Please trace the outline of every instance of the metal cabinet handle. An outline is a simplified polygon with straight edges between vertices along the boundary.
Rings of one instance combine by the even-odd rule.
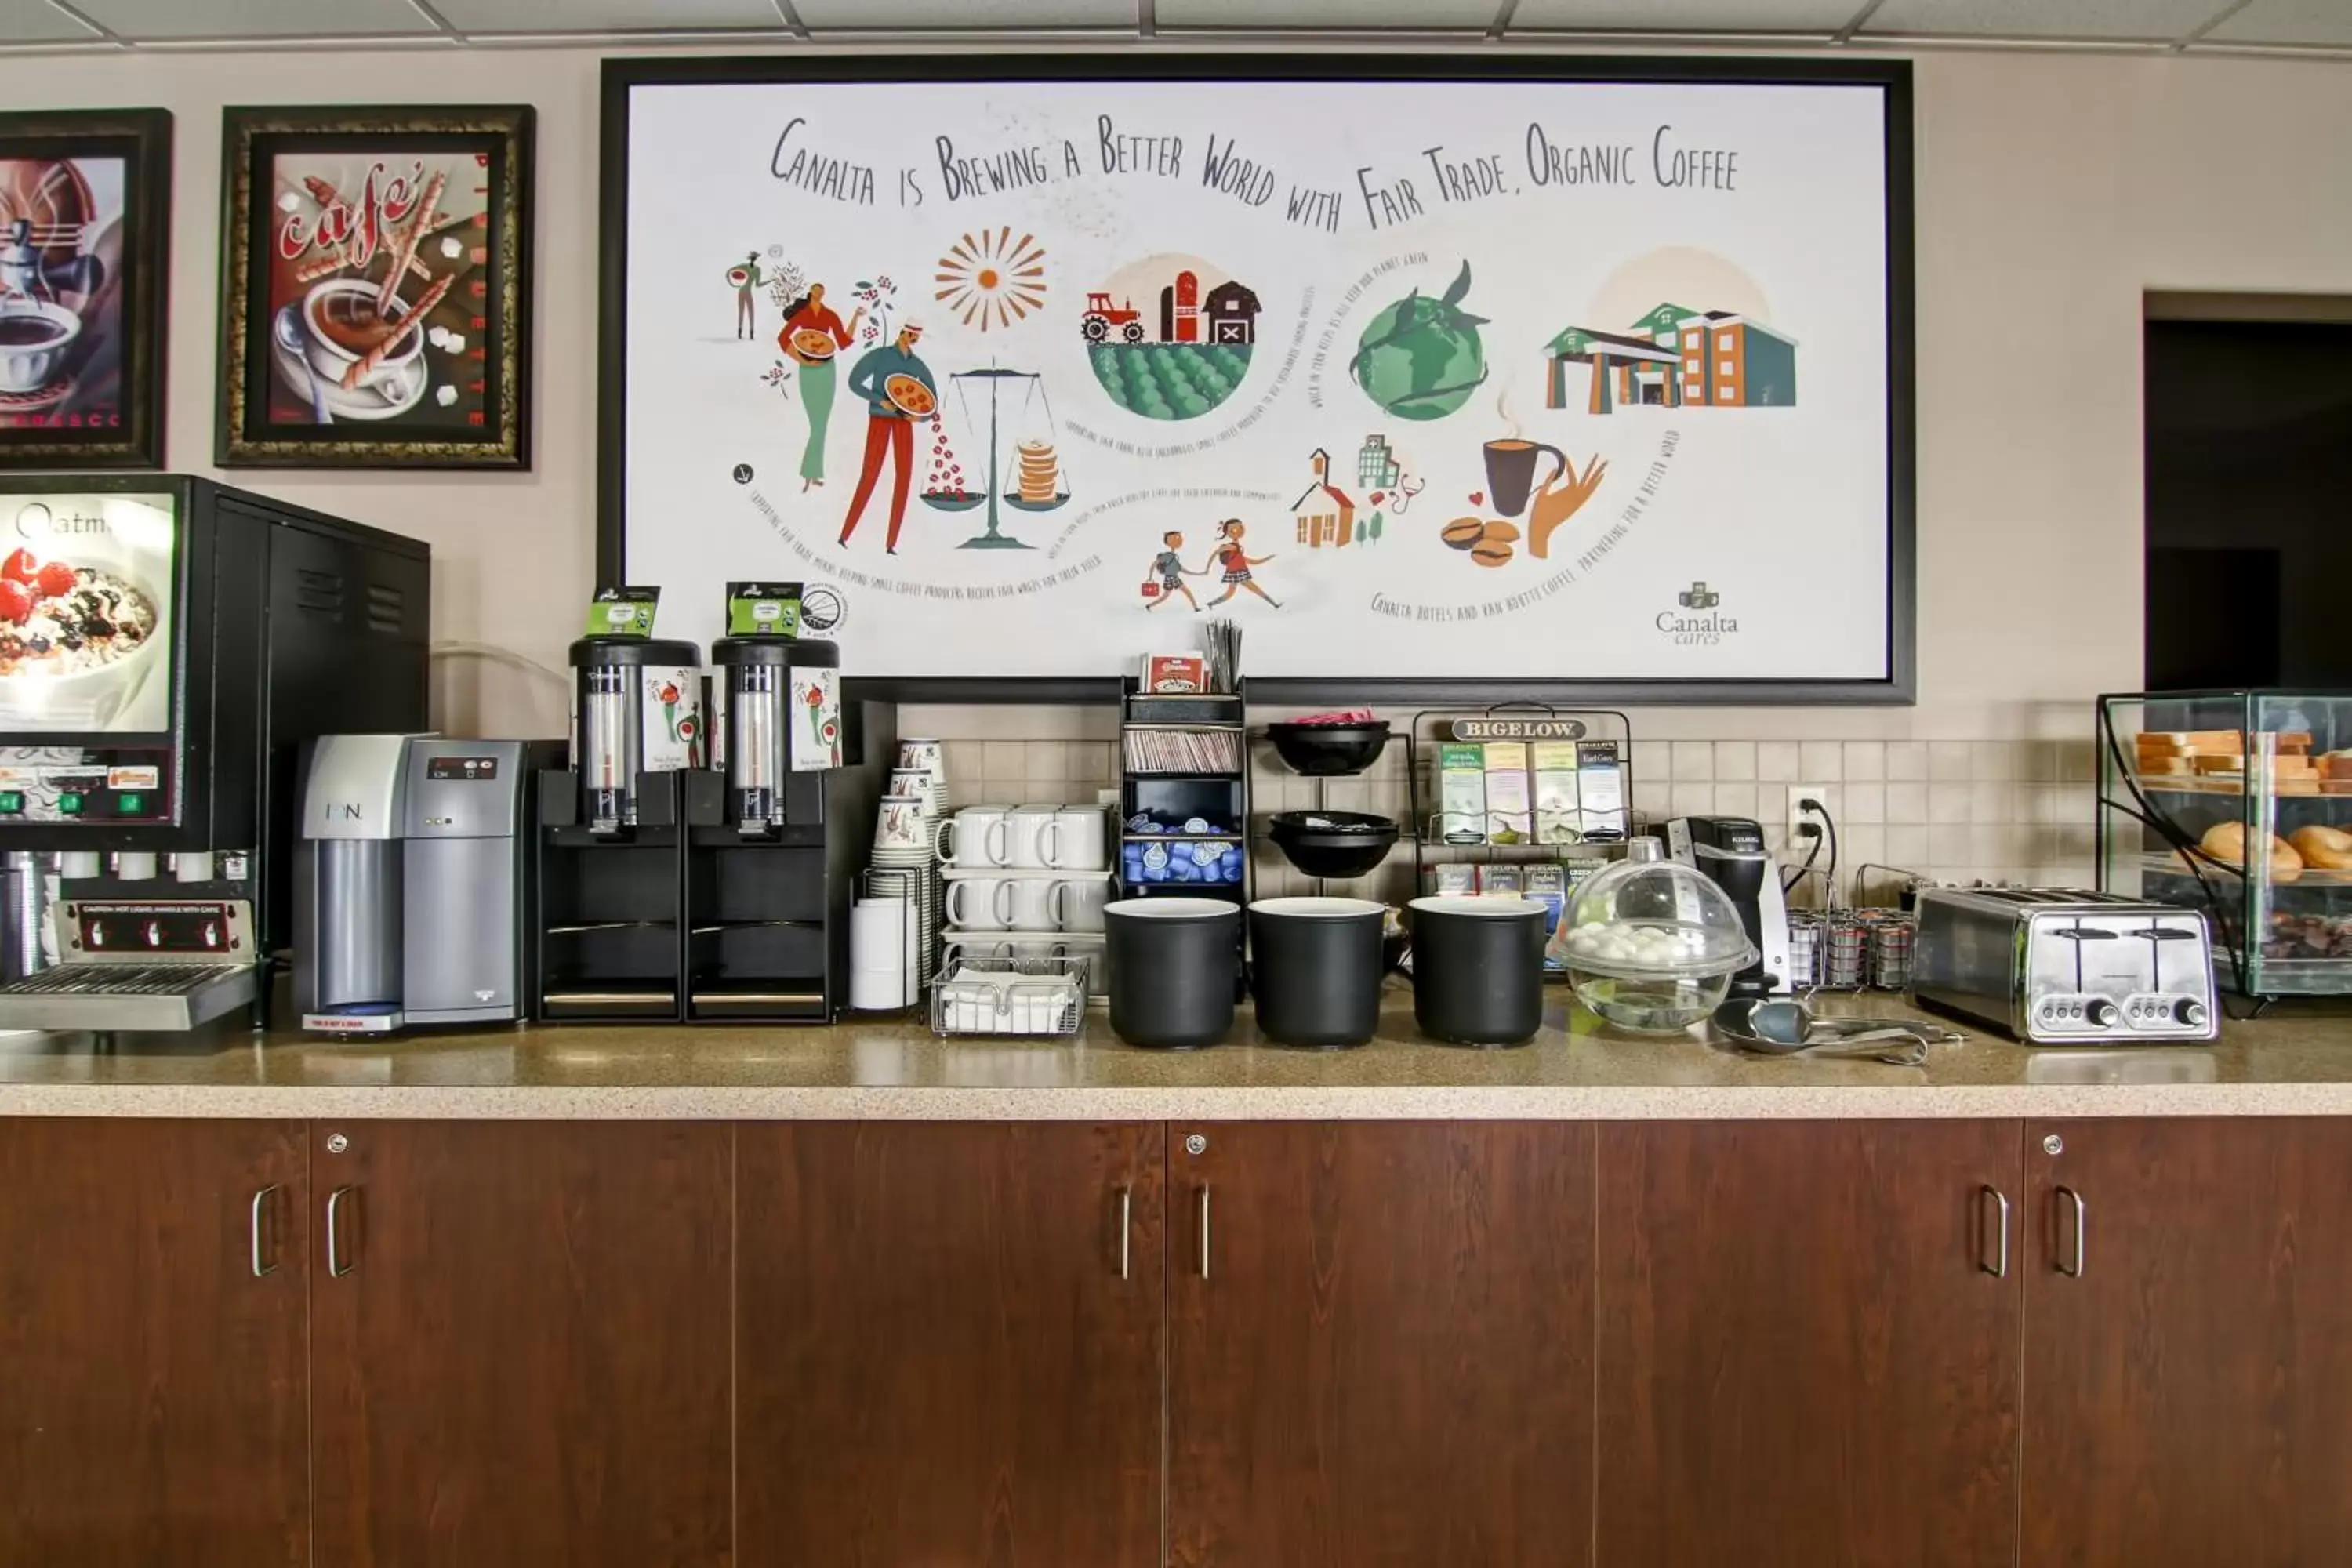
[[[277,1264],[274,1258],[266,1258],[267,1206],[270,1198],[280,1189],[273,1183],[259,1189],[252,1196],[249,1207],[249,1258],[252,1276],[257,1279],[265,1278],[276,1271]]]
[[[1130,1256],[1132,1195],[1131,1189],[1123,1187],[1118,1190],[1118,1277],[1123,1282],[1131,1279]]]
[[[1205,1183],[1198,1191],[1198,1277],[1204,1281],[1210,1279],[1212,1252],[1211,1231],[1212,1192]]]
[[[1989,1184],[1980,1186],[1979,1202],[1989,1197],[1996,1206],[1991,1225],[1988,1226],[1995,1241],[1994,1257],[1990,1263],[1979,1258],[1979,1268],[1997,1279],[2005,1278],[2009,1271],[2011,1205],[2005,1194]]]
[[[343,1256],[340,1244],[340,1209],[342,1202],[354,1189],[349,1186],[339,1186],[331,1191],[327,1200],[325,1217],[327,1268],[331,1278],[341,1278],[351,1273],[354,1265]]]
[[[2062,1256],[2056,1264],[2060,1272],[2073,1278],[2081,1278],[2084,1272],[2085,1259],[2087,1212],[2084,1201],[2079,1193],[2070,1187],[2060,1185],[2054,1189],[2058,1196],[2072,1203],[2074,1220],[2071,1257]]]

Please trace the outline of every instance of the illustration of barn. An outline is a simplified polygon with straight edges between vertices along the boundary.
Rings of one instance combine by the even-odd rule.
[[[1328,483],[1329,458],[1320,447],[1310,455],[1310,464],[1316,476],[1315,482],[1291,505],[1297,522],[1297,542],[1309,548],[1320,548],[1325,545],[1345,546],[1353,541],[1355,503],[1349,496]]]
[[[1591,364],[1588,411],[1607,414],[1618,404],[1732,407],[1793,406],[1796,401],[1795,341],[1750,317],[1719,310],[1699,311],[1668,302],[1654,308],[1633,325],[1634,335],[1612,334],[1573,326],[1564,329],[1548,346],[1547,404],[1553,407],[1568,406],[1569,362]]]
[[[1230,280],[1209,290],[1204,304],[1209,325],[1208,341],[1213,343],[1248,345],[1255,341],[1255,321],[1262,307],[1254,292],[1237,281]]]

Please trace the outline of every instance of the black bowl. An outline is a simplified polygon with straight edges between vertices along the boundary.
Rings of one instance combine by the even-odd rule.
[[[1297,773],[1311,776],[1335,776],[1361,773],[1380,756],[1391,733],[1387,721],[1338,725],[1270,723],[1265,732],[1284,763]]]
[[[1398,837],[1398,826],[1392,819],[1360,813],[1338,811],[1297,811],[1275,814],[1270,822],[1270,837],[1296,868],[1313,878],[1349,879],[1365,875],[1381,864]]]

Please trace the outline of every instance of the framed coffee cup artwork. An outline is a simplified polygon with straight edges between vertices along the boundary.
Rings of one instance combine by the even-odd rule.
[[[173,121],[163,110],[0,112],[0,470],[160,468],[163,454],[164,333]]]
[[[533,111],[529,106],[230,108],[224,112],[222,369],[215,460],[224,467],[522,468],[529,468],[529,293]]]

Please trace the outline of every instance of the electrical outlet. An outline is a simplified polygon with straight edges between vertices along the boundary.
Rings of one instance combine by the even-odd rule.
[[[1818,817],[1810,817],[1799,803],[1809,798],[1828,805],[1829,795],[1825,786],[1808,784],[1791,784],[1787,786],[1786,807],[1786,844],[1791,849],[1797,849],[1809,842],[1799,837],[1799,825],[1808,820],[1819,821]]]

